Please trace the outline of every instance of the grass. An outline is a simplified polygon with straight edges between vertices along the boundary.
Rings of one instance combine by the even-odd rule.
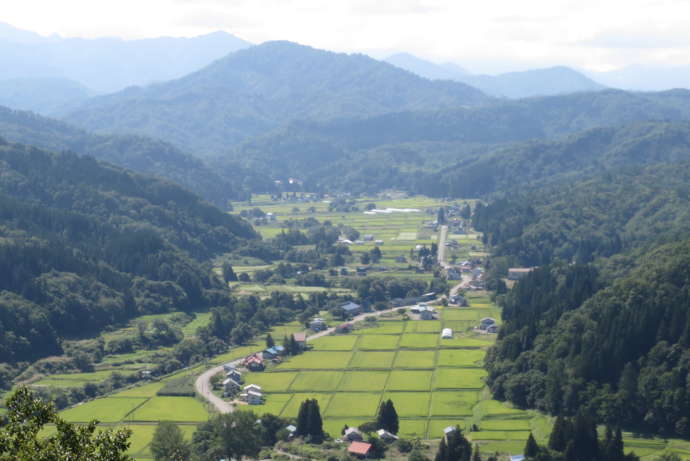
[[[438,366],[455,366],[472,367],[477,366],[484,359],[485,351],[481,349],[446,349],[439,351],[438,362]]]
[[[316,399],[318,402],[322,416],[324,411],[327,408],[332,396],[331,394],[307,393],[297,393],[292,395],[292,399],[286,404],[280,416],[293,418],[297,416],[301,403],[308,399]]]
[[[316,351],[295,356],[284,362],[276,367],[278,369],[290,370],[319,369],[339,369],[346,368],[352,356],[351,352]]]
[[[421,334],[407,333],[402,335],[400,342],[400,347],[405,348],[413,348],[424,349],[435,348],[437,344],[439,339],[438,335],[434,334]]]
[[[342,392],[334,394],[325,414],[328,417],[374,417],[378,409],[381,397],[380,393],[347,393]]]
[[[462,347],[468,347],[472,348],[487,347],[491,345],[495,339],[495,335],[470,336],[460,335],[454,335],[453,339],[445,339],[439,343],[439,346],[443,348]]]
[[[475,408],[475,414],[485,417],[491,418],[512,417],[522,416],[526,418],[530,416],[524,411],[512,408],[503,403],[492,400],[486,400],[479,402]]]
[[[109,398],[98,399],[84,403],[64,411],[60,414],[66,421],[73,422],[88,422],[94,419],[97,419],[102,422],[110,423],[122,421],[131,411],[146,402],[146,398],[134,398],[132,397],[118,398],[111,397]]]
[[[478,402],[478,396],[476,392],[454,392],[433,392],[431,400],[431,413],[435,416],[471,416],[473,413],[473,406]]]
[[[386,369],[391,367],[395,356],[395,351],[385,351],[383,352],[379,351],[377,352],[358,352],[354,353],[352,360],[350,364],[350,368],[379,368]]]
[[[201,402],[191,398],[177,397],[155,397],[150,399],[140,407],[133,412],[128,419],[135,421],[162,421],[164,420],[182,422],[202,422],[208,420],[208,413]]]
[[[529,420],[523,419],[499,419],[495,420],[486,420],[481,422],[480,430],[485,431],[491,431],[495,430],[502,431],[529,431],[531,428]]]
[[[148,446],[152,439],[156,429],[156,425],[131,425],[127,427],[133,432],[129,439],[130,445],[127,453],[131,455],[135,455],[143,451]]]
[[[410,417],[426,417],[429,413],[429,406],[431,394],[427,392],[389,392],[384,395],[384,399],[388,399],[392,400],[395,408],[399,416],[403,418]]]
[[[436,371],[434,389],[481,389],[484,385],[483,379],[487,373],[482,369],[460,368],[438,368]]]
[[[379,391],[384,388],[389,374],[387,371],[351,371],[344,374],[343,378],[338,388],[339,391]]]
[[[291,394],[271,393],[273,394],[267,394],[263,405],[242,405],[235,407],[240,411],[252,411],[258,415],[262,415],[268,413],[276,415],[280,415],[286,405],[293,397]]]
[[[478,321],[483,314],[472,309],[464,308],[445,308],[442,313],[443,320],[459,320]]]
[[[361,350],[393,350],[397,349],[400,336],[398,335],[362,335],[358,344],[358,348]]]
[[[314,372],[305,372],[299,373],[296,379],[292,383],[290,390],[293,391],[315,391],[319,392],[326,391],[335,391],[343,376],[343,372],[321,371]]]
[[[401,321],[380,321],[374,324],[375,326],[364,328],[354,331],[355,334],[398,334],[402,333],[405,327],[405,322]]]
[[[433,371],[427,371],[395,370],[393,370],[390,374],[387,386],[387,391],[426,391],[430,390]]]
[[[398,353],[394,363],[394,368],[434,368],[436,357],[436,350],[417,351],[407,350],[400,350]]]
[[[420,437],[424,438],[427,430],[427,419],[403,419],[399,421],[400,426],[398,435],[404,437],[410,438],[415,437]]]
[[[321,351],[348,351],[353,349],[358,338],[355,336],[346,336],[328,336],[322,337],[310,342],[314,350]]]
[[[435,320],[427,320],[429,321],[413,322],[408,322],[407,327],[405,331],[407,333],[432,333],[441,332],[442,328],[442,324],[441,321]]]
[[[244,375],[245,384],[256,384],[262,387],[265,392],[286,392],[297,376],[299,374],[295,372],[282,372],[278,373],[248,373]]]

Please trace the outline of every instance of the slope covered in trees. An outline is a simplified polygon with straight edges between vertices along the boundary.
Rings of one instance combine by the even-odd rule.
[[[269,42],[233,53],[194,73],[180,79],[141,88],[131,88],[115,94],[93,99],[66,116],[67,120],[94,131],[144,134],[163,138],[179,146],[200,153],[223,152],[231,145],[275,128],[291,120],[304,119],[328,119],[342,117],[363,117],[404,110],[427,110],[485,103],[490,99],[479,91],[464,84],[453,82],[431,82],[390,65],[362,55],[347,55],[318,50],[288,42]]]
[[[224,207],[230,199],[242,199],[246,197],[246,189],[254,185],[264,189],[271,187],[258,175],[250,172],[236,164],[228,164],[222,176],[198,159],[185,153],[165,142],[141,136],[121,135],[95,135],[74,127],[62,122],[31,113],[0,107],[0,136],[10,141],[33,145],[55,151],[69,150],[84,155],[88,155],[136,171],[168,179],[185,187],[211,202]]]
[[[0,271],[0,361],[14,364],[60,353],[61,338],[96,333],[106,326],[124,321],[136,315],[179,309],[192,309],[213,304],[214,290],[221,286],[203,262],[206,258],[229,251],[256,235],[248,224],[209,205],[177,186],[71,154],[55,154],[3,141],[0,150]]]
[[[493,257],[489,283],[501,288],[495,280],[511,265],[539,266],[498,299],[503,308],[503,323],[498,340],[488,357],[489,383],[496,397],[510,400],[520,406],[536,408],[556,414],[574,414],[583,409],[596,415],[599,420],[627,427],[688,437],[690,430],[687,416],[690,412],[690,272],[690,164],[685,162],[630,168],[619,173],[604,173],[587,180],[562,184],[503,199],[475,209],[474,222],[492,248]]]

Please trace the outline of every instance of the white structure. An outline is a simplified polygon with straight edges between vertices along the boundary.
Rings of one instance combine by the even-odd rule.
[[[442,339],[452,339],[453,335],[452,329],[448,328],[444,328],[442,331],[441,336]]]
[[[262,393],[262,388],[259,386],[255,384],[249,384],[243,388],[244,392],[250,392],[250,391]]]

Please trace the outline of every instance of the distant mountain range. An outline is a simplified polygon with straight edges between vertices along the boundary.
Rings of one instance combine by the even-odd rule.
[[[292,120],[307,119],[324,120],[346,117],[366,117],[406,110],[432,110],[486,104],[492,100],[481,91],[462,83],[446,81],[432,82],[391,65],[365,56],[329,52],[289,42],[268,42],[229,55],[194,73],[180,79],[144,87],[131,88],[111,95],[94,98],[66,115],[65,119],[86,129],[99,132],[129,132],[163,138],[191,152],[206,154],[225,151],[232,145],[269,131]]]
[[[6,80],[0,80],[0,105],[22,110],[27,110],[45,114],[50,114],[62,110],[66,110],[71,106],[83,102],[93,95],[92,91],[75,81],[62,78],[21,78]]]
[[[434,80],[439,79],[444,79],[462,82],[477,88],[489,95],[515,99],[536,96],[558,95],[579,92],[597,91],[606,88],[586,76],[572,69],[562,66],[518,72],[513,72],[496,75],[475,75],[452,63],[436,64],[405,53],[391,55],[385,61],[423,77]]]
[[[177,78],[194,71],[231,52],[251,46],[251,44],[225,32],[217,32],[193,38],[180,38],[166,37],[137,40],[125,40],[118,38],[100,38],[96,39],[64,38],[57,36],[44,37],[35,33],[18,29],[0,22],[0,66],[3,70],[2,79],[65,79],[72,80],[98,93],[114,92],[132,85],[140,85]]]

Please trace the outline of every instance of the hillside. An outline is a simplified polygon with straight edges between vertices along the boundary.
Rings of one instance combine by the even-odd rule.
[[[165,178],[183,186],[219,206],[226,207],[229,200],[238,200],[246,197],[245,187],[261,180],[260,176],[251,173],[236,165],[229,165],[226,174],[222,177],[213,169],[200,160],[185,153],[165,142],[140,136],[94,135],[62,122],[31,113],[11,110],[0,106],[0,136],[10,141],[34,145],[42,148],[56,151],[69,150],[79,154],[86,155],[146,174]]]
[[[473,221],[491,246],[492,260],[488,284],[499,288],[504,324],[487,363],[490,387],[497,398],[510,400],[521,407],[537,408],[555,414],[573,414],[584,409],[597,415],[601,421],[621,424],[631,429],[688,437],[687,363],[690,358],[690,315],[688,293],[690,258],[690,165],[689,161],[624,169],[619,172],[603,173],[582,181],[518,193],[475,210]],[[505,293],[497,280],[512,266],[540,266]]]
[[[495,97],[516,99],[539,96],[555,95],[603,90],[605,87],[579,72],[565,66],[561,66],[492,75],[473,74],[458,66],[451,63],[439,64],[424,60],[406,53],[399,53],[386,58],[385,61],[422,77],[434,80],[441,79],[462,82],[479,89],[487,94]]]
[[[180,309],[195,309],[211,303],[211,290],[222,287],[202,261],[231,250],[256,235],[248,224],[209,205],[177,186],[71,154],[54,154],[34,148],[2,141],[0,148],[0,270],[4,275],[0,281],[0,309],[3,319],[3,334],[0,340],[0,361],[14,363],[33,360],[60,352],[62,338],[97,333],[106,327],[138,315]]]
[[[5,106],[20,110],[25,110],[48,114],[82,102],[92,96],[92,91],[75,81],[61,78],[21,78],[0,81],[0,106]]]
[[[102,132],[136,133],[165,138],[174,144],[201,153],[222,152],[232,145],[270,130],[293,120],[306,119],[322,120],[345,117],[364,117],[406,110],[427,110],[488,103],[489,98],[479,91],[461,83],[429,81],[397,68],[362,55],[337,54],[287,42],[268,42],[227,56],[199,71],[177,80],[141,88],[132,88],[119,93],[94,99],[66,115],[65,119],[87,129]]]
[[[224,31],[191,38],[160,37],[151,39],[127,40],[116,38],[83,39],[55,36],[45,37],[4,24],[0,28],[0,66],[3,70],[3,79],[44,78],[63,78],[75,81],[99,93],[118,91],[132,85],[139,85],[178,78],[196,70],[229,53],[252,45]]]

